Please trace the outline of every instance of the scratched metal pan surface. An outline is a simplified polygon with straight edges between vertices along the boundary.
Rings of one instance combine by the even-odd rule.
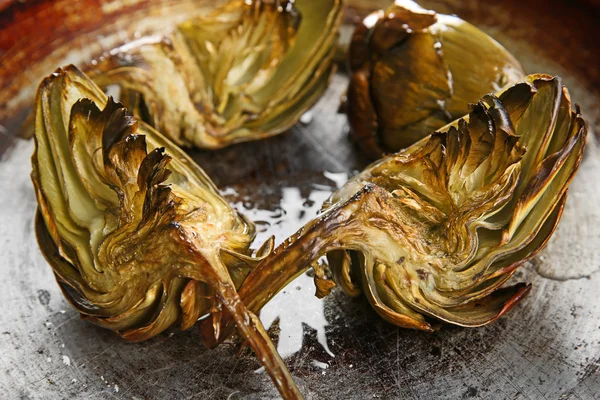
[[[268,377],[248,350],[237,357],[235,340],[212,351],[202,346],[197,330],[170,331],[142,344],[126,344],[113,334],[83,321],[62,297],[50,269],[39,252],[32,228],[36,204],[29,176],[33,141],[20,138],[38,81],[59,66],[71,62],[83,65],[98,53],[132,38],[120,28],[141,32],[158,29],[191,15],[178,12],[192,1],[30,1],[0,0],[0,398],[5,399],[185,399],[265,399],[278,397]],[[324,301],[316,300],[310,277],[302,275],[268,305],[260,315],[307,399],[446,399],[469,398],[496,399],[600,399],[600,151],[593,133],[581,169],[573,182],[563,218],[547,249],[519,270],[517,279],[533,283],[533,293],[507,316],[484,328],[468,329],[448,326],[433,334],[399,329],[381,320],[361,298],[351,299],[336,291]],[[207,170],[228,200],[260,226],[259,242],[274,233],[280,242],[314,216],[324,200],[355,171],[365,166],[365,161],[348,141],[345,117],[335,112],[348,78],[341,71],[317,106],[288,132],[270,139],[236,146],[215,152],[192,152],[195,159]],[[492,1],[422,1],[424,6],[464,18],[492,34],[520,59],[528,73],[541,72],[561,75],[594,132],[599,132],[600,73],[597,43],[600,15],[595,1]],[[197,7],[215,2],[196,0]]]

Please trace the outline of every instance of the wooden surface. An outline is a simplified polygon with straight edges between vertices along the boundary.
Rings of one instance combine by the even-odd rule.
[[[446,327],[433,335],[400,329],[383,322],[361,298],[351,300],[338,291],[323,301],[315,300],[309,278],[296,281],[262,314],[280,348],[303,394],[309,399],[360,399],[369,398],[446,399],[469,398],[496,399],[600,399],[600,150],[593,132],[581,168],[572,185],[564,216],[548,248],[517,272],[517,279],[533,283],[533,293],[507,316],[487,327],[472,329]],[[214,350],[203,349],[195,328],[185,332],[171,331],[142,344],[126,344],[110,333],[80,320],[77,313],[65,302],[36,244],[32,228],[36,203],[29,177],[32,142],[15,138],[21,128],[7,113],[0,117],[0,280],[0,398],[47,399],[172,399],[260,399],[277,397],[269,379],[249,350],[236,357],[236,341]],[[239,210],[258,222],[261,233],[258,243],[272,233],[281,241],[313,216],[327,195],[349,175],[366,164],[346,138],[346,118],[335,112],[347,78],[340,72],[327,93],[303,123],[281,136],[212,153],[196,151],[191,153]],[[497,2],[486,8],[476,2],[430,1],[423,4],[460,15],[490,31],[523,62],[526,71],[560,74],[594,130],[598,133],[598,58],[592,37],[597,34],[595,11],[569,7],[570,2],[545,2],[545,7],[527,6],[518,14],[515,1]],[[12,111],[25,115],[39,76],[31,72],[21,93],[24,107]],[[31,69],[46,74],[59,65]],[[7,102],[6,92],[0,91],[3,104]],[[79,52],[70,59],[87,55]]]

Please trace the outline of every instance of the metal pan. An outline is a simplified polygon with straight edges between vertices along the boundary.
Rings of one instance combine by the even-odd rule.
[[[29,177],[32,142],[22,138],[38,82],[57,67],[70,62],[83,64],[98,54],[132,38],[120,28],[141,34],[162,28],[189,15],[179,12],[186,4],[195,3],[199,12],[213,0],[110,1],[30,1],[0,0],[0,269],[0,398],[47,399],[77,398],[172,399],[258,399],[278,397],[268,377],[248,350],[237,357],[235,340],[213,351],[202,347],[197,330],[165,333],[143,344],[125,344],[115,335],[80,320],[63,298],[49,268],[39,252],[32,228],[36,203]],[[581,169],[573,183],[562,221],[547,249],[520,270],[518,279],[533,282],[533,294],[507,316],[489,326],[476,329],[446,327],[433,334],[402,330],[382,321],[362,298],[350,299],[336,291],[324,301],[316,300],[310,277],[302,276],[274,299],[261,316],[307,399],[363,399],[367,398],[446,399],[469,398],[502,399],[600,399],[600,150],[592,133]],[[274,233],[280,242],[314,216],[322,201],[354,171],[363,168],[366,162],[348,141],[346,118],[336,112],[347,78],[342,69],[316,107],[288,132],[268,140],[239,145],[216,152],[195,151],[191,153],[239,210],[259,223],[261,240]],[[596,1],[506,0],[500,2],[432,0],[421,4],[440,12],[456,14],[489,32],[518,57],[528,73],[541,72],[560,75],[595,133],[600,131],[600,76],[598,48],[600,13]]]

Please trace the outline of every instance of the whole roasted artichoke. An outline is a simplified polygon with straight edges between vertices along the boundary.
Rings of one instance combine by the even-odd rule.
[[[280,133],[290,128],[320,97],[327,87],[335,66],[332,62],[338,28],[341,21],[341,0],[250,0],[233,0],[209,14],[180,24],[168,37],[152,39],[145,38],[112,51],[95,62],[91,77],[101,86],[118,85],[121,89],[122,101],[138,115],[178,144],[208,149],[218,149],[235,143],[260,139]]]
[[[345,107],[350,125],[351,136],[365,154],[373,159],[381,157],[385,153],[394,152],[411,145],[431,132],[468,113],[467,104],[490,92],[496,92],[507,85],[515,83],[525,75],[516,59],[496,41],[472,25],[454,16],[444,15],[423,9],[411,2],[402,2],[403,6],[396,4],[392,5],[385,11],[376,12],[368,16],[357,27],[352,38],[348,55],[351,74]]]
[[[41,83],[36,100],[35,144],[32,178],[39,206],[36,229],[41,250],[52,267],[65,296],[87,320],[116,332],[127,340],[138,341],[147,339],[178,323],[182,329],[190,328],[201,316],[212,314],[215,329],[214,336],[219,337],[219,319],[223,308],[233,315],[240,331],[265,366],[282,395],[292,399],[301,397],[290,375],[257,317],[246,309],[236,291],[250,269],[273,248],[270,241],[254,255],[249,248],[255,236],[254,226],[229,206],[206,175],[190,158],[167,139],[144,123],[137,123],[120,104],[114,102],[73,66],[57,71]]]
[[[332,288],[327,273],[315,262],[327,254],[331,277],[350,295],[364,293],[375,310],[385,319],[399,326],[429,331],[434,330],[436,320],[463,326],[479,326],[491,322],[508,311],[529,292],[531,286],[522,283],[502,288],[518,267],[544,247],[557,225],[566,200],[568,186],[581,161],[588,130],[578,108],[572,110],[569,94],[557,76],[533,75],[498,96],[487,95],[471,107],[469,115],[439,130],[405,150],[374,163],[336,192],[324,206],[322,214],[281,245],[252,271],[239,290],[240,297],[252,311],[256,312],[288,283],[312,265],[316,267],[317,294],[324,295]],[[223,318],[223,338],[230,332],[230,317]]]

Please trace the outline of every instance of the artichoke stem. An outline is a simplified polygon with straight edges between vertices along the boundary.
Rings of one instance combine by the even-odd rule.
[[[240,297],[233,286],[229,284],[223,284],[218,287],[217,292],[217,297],[229,312],[224,314],[231,318],[235,321],[239,332],[243,336],[265,368],[282,397],[287,400],[303,399],[291,375],[270,339],[264,327],[257,316],[248,309],[241,300]]]
[[[348,201],[333,206],[318,218],[311,222],[276,248],[271,254],[260,262],[250,273],[239,290],[239,297],[251,313],[257,313],[279,292],[299,276],[310,268],[314,262],[331,250],[342,248],[351,248],[360,247],[364,239],[364,231],[360,229],[350,229],[351,225],[359,220],[360,213],[353,207],[371,197],[372,185],[367,185]],[[231,313],[224,312],[221,317],[220,336],[216,339],[212,324],[205,321],[200,325],[201,335],[207,347],[215,347],[233,333],[234,326]]]
[[[244,282],[240,289],[239,296],[242,303],[247,305],[248,312],[256,318],[254,313],[258,313],[273,297],[295,279],[310,268],[313,261],[319,257],[312,255],[321,253],[318,248],[322,248],[324,241],[314,240],[319,238],[320,229],[315,229],[311,234],[298,237],[294,236],[282,244],[279,248],[287,251],[277,251],[257,265]],[[240,323],[237,316],[231,314],[231,310],[227,307],[227,312],[223,312],[221,319],[220,334],[216,338],[212,323],[207,324],[203,322],[200,327],[202,338],[208,347],[215,347],[232,334],[235,326],[233,322],[237,324],[238,330],[240,330]],[[240,331],[245,338],[247,335]]]

